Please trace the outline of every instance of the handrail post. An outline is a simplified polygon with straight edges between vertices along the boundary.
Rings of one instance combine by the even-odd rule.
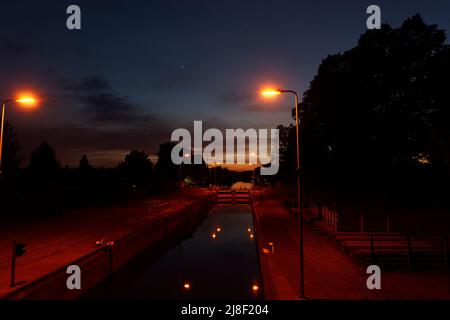
[[[408,268],[411,269],[412,267],[412,251],[411,236],[409,235],[406,236],[407,240],[407,244],[408,256]]]
[[[107,250],[108,260],[108,267],[109,275],[113,274],[114,268],[114,263],[113,250],[113,246],[112,244],[108,244],[106,250]]]
[[[11,256],[12,254],[11,262],[11,266],[10,283],[10,287],[14,287],[15,285],[15,277],[16,259],[16,240],[13,240],[12,243],[12,247]]]
[[[337,212],[335,215],[335,231],[337,234],[338,230],[338,224],[339,218]]]
[[[370,235],[370,246],[371,256],[372,264],[375,264],[376,262],[375,252],[374,241],[374,235],[372,235],[374,234]]]
[[[448,235],[444,235],[443,243],[444,259],[444,263],[445,271],[447,274],[448,270]]]

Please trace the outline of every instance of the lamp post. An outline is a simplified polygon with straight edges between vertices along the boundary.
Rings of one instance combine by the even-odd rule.
[[[272,97],[277,96],[284,93],[288,93],[294,96],[295,113],[296,123],[296,154],[297,176],[297,200],[298,222],[299,236],[298,234],[299,257],[299,261],[300,265],[299,270],[300,276],[299,299],[305,299],[304,288],[304,256],[303,252],[304,247],[303,238],[303,226],[302,203],[302,195],[300,187],[301,185],[300,149],[299,124],[299,99],[298,95],[295,91],[291,90],[277,89],[273,90],[270,89],[262,91],[262,95],[266,97]]]
[[[9,102],[16,102],[25,105],[29,105],[29,106],[33,105],[37,102],[34,98],[30,97],[26,96],[28,97],[23,97],[16,99],[7,99],[2,101],[1,117],[0,134],[0,178],[2,174],[2,153],[3,147],[4,127],[6,111],[6,107]]]
[[[180,185],[179,188],[179,202],[183,201],[182,200],[182,190],[181,192],[182,184],[182,165],[184,161],[184,159],[183,158],[180,164],[179,173],[179,181]],[[190,157],[190,154],[184,154],[183,157],[186,158]]]
[[[216,170],[217,172],[217,165],[219,165],[215,162],[214,162],[210,165],[213,167],[213,171],[214,177],[212,180],[213,180],[213,190],[215,190],[216,186],[216,181],[217,175]]]

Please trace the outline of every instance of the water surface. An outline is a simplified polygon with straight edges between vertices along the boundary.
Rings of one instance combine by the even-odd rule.
[[[91,299],[263,299],[256,245],[253,230],[252,216],[250,206],[244,206],[218,206],[211,211],[202,223],[181,240],[150,248],[115,273],[113,277],[90,291],[82,298]]]

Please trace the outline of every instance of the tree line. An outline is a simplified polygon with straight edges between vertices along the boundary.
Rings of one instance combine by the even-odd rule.
[[[327,199],[331,199],[344,206],[359,201],[367,206],[377,203],[390,204],[405,204],[414,207],[438,208],[449,207],[448,201],[450,174],[450,90],[450,47],[446,41],[446,32],[435,25],[427,25],[419,14],[405,20],[400,27],[394,28],[387,24],[382,25],[381,30],[370,30],[362,34],[356,46],[344,52],[331,55],[323,59],[300,104],[302,133],[301,138],[304,182],[305,192]],[[282,127],[282,167],[290,172],[294,169],[295,141],[294,127]]]

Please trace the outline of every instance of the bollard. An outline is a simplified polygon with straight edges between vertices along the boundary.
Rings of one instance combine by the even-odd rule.
[[[16,240],[13,240],[12,243],[12,252],[11,269],[11,274],[10,283],[10,287],[14,287],[15,285],[15,277],[16,253]]]
[[[370,235],[370,246],[371,256],[372,264],[376,264],[375,250],[374,245],[374,235]]]
[[[271,249],[271,253],[274,254],[275,253],[274,244],[273,242],[270,242],[268,243]]]

